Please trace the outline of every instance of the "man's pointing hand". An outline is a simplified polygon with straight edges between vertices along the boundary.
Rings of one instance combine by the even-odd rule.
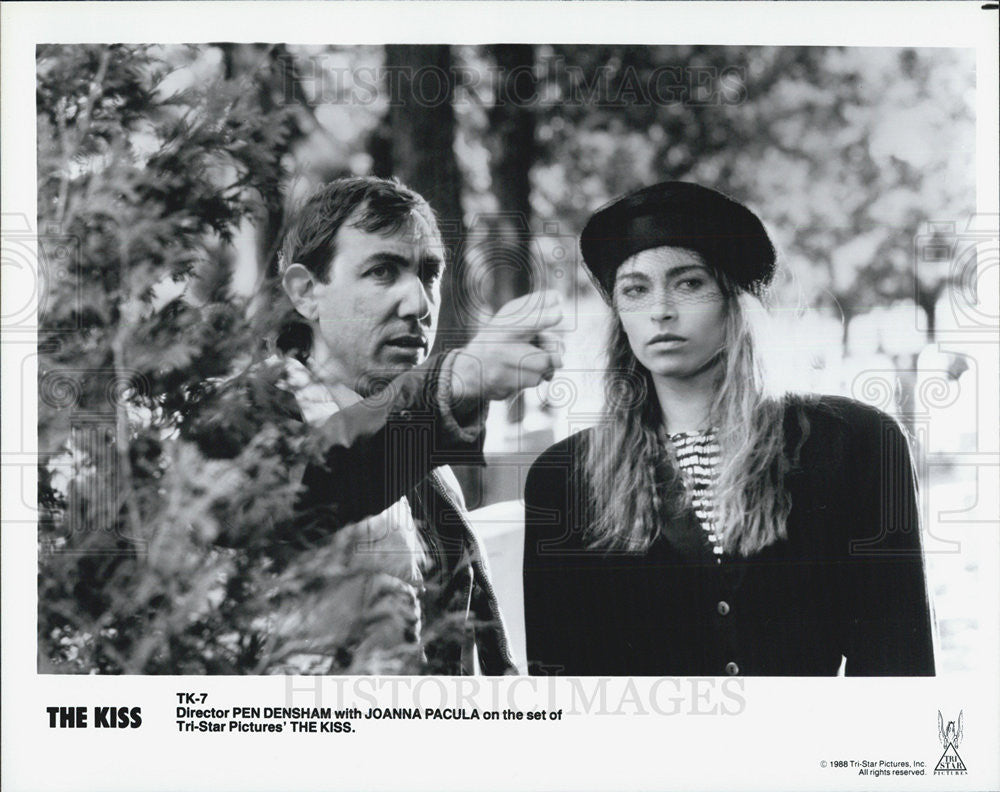
[[[524,389],[536,386],[544,380],[550,380],[556,369],[562,366],[561,343],[552,330],[562,319],[561,298],[554,289],[524,295],[509,302],[484,324],[470,343],[456,354],[452,370],[452,397],[456,404],[506,399]]]

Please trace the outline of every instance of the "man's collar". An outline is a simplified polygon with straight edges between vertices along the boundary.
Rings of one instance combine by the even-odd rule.
[[[293,357],[283,356],[281,361],[286,373],[285,384],[295,397],[306,423],[317,426],[336,412],[362,400],[359,394],[341,383],[325,383],[309,367]]]

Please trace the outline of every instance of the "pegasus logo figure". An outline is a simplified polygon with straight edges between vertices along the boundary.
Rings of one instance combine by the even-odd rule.
[[[957,722],[957,728],[955,721],[949,721],[946,728],[941,711],[938,712],[939,734],[939,738],[943,747],[946,751],[949,746],[956,749],[961,742],[963,733],[963,711],[960,710]]]

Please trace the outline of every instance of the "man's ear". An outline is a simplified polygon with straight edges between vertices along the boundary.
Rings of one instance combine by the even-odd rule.
[[[304,266],[298,263],[292,263],[286,270],[282,278],[282,286],[297,311],[306,319],[315,320],[318,314],[315,292],[316,279],[312,272]]]

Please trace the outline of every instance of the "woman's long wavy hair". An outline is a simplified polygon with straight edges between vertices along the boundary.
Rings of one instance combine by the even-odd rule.
[[[766,313],[761,300],[733,285],[724,275],[716,275],[726,303],[725,336],[709,423],[716,429],[720,453],[714,489],[716,532],[726,553],[750,555],[784,537],[790,502],[782,482],[789,463],[785,456],[783,423],[786,396],[771,387],[758,342],[759,326]],[[610,327],[608,366],[605,375],[605,406],[586,451],[589,509],[588,539],[591,547],[636,552],[649,547],[665,520],[677,517],[690,506],[690,495],[676,464],[676,457],[664,431],[662,413],[649,371],[636,358],[616,312]]]

